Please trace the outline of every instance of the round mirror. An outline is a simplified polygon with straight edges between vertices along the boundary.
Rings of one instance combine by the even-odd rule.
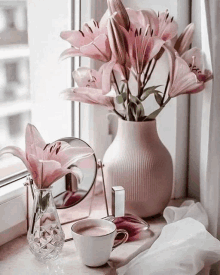
[[[77,204],[85,198],[89,193],[95,181],[97,172],[97,163],[96,158],[94,154],[86,158],[79,160],[73,164],[70,165],[69,168],[79,169],[80,173],[83,175],[79,182],[76,177],[72,174],[68,174],[53,184],[53,195],[55,204],[57,209],[63,209],[71,207]],[[91,147],[84,141],[80,139],[71,137],[63,138],[58,141],[65,141],[70,145],[74,147]]]

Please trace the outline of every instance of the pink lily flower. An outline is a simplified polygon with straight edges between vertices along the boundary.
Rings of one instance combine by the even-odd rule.
[[[190,23],[185,29],[181,35],[178,38],[174,46],[174,47],[179,54],[180,56],[189,49],[189,47],[192,42],[194,32],[195,28],[193,23]]]
[[[134,32],[130,30],[127,34],[127,38],[130,43],[128,43],[129,51],[129,55],[132,66],[137,74],[142,74],[145,68],[148,63],[160,50],[164,42],[163,40],[157,37],[152,37],[152,33],[150,31],[150,25],[147,25],[146,29],[136,29]]]
[[[201,50],[195,47],[185,52],[181,57],[185,60],[192,72],[196,75],[198,80],[201,81],[206,82],[212,79],[213,77],[212,73],[208,70],[202,70],[202,63],[201,58],[202,60],[201,54]]]
[[[71,31],[65,31],[61,32],[61,38],[69,42],[72,47],[66,50],[61,54],[60,59],[62,60],[69,57],[82,56],[88,57],[106,62],[110,61],[111,57],[111,52],[108,38],[106,34],[107,18],[107,12],[106,12],[99,23],[94,20],[88,22],[83,25],[83,29],[78,31],[73,30]]]
[[[149,30],[152,35],[160,38],[165,41],[173,39],[177,34],[178,29],[178,25],[177,24],[173,19],[173,17],[170,17],[168,11],[163,12],[156,14],[155,11],[151,10],[152,9],[142,10],[137,11],[130,9],[126,9],[130,19],[131,24],[131,28],[134,32],[136,28],[137,29],[141,29],[145,30],[147,25],[151,25]]]
[[[167,9],[165,12],[158,13],[159,23],[159,30],[158,34],[156,33],[155,35],[159,37],[165,41],[173,39],[177,34],[178,30],[178,25],[173,19],[173,17],[170,17]]]
[[[3,148],[0,152],[0,156],[6,153],[10,153],[20,158],[26,166],[32,177],[37,188],[47,188],[53,183],[65,175],[71,173],[76,176],[77,179],[81,178],[81,174],[77,172],[80,169],[70,169],[68,168],[71,164],[76,163],[79,159],[87,157],[94,153],[92,149],[83,147],[79,148],[75,148],[71,146],[67,143],[63,141],[57,141],[47,145],[34,125],[28,124],[26,128],[26,133],[25,137],[26,143],[26,152],[15,146],[10,146]]]
[[[175,97],[182,94],[193,93],[197,93],[203,90],[204,88],[204,82],[198,80],[196,75],[192,72],[187,63],[181,57],[177,56],[176,57],[174,67],[173,79],[172,80],[169,91],[169,97]]]
[[[102,66],[99,71],[94,70],[87,68],[80,68],[77,70],[73,72],[73,75],[74,79],[79,87],[75,88],[71,88],[67,89],[61,93],[61,95],[64,99],[73,101],[77,101],[85,103],[92,104],[102,105],[107,107],[110,109],[114,109],[115,106],[114,101],[114,95],[113,97],[110,93],[107,95],[103,95],[102,84],[102,72],[103,66]]]

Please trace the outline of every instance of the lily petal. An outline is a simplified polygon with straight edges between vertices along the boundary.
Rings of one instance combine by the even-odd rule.
[[[172,19],[174,18],[170,18],[168,11],[167,9],[165,12],[163,12],[159,13],[159,32],[157,36],[166,41],[169,40],[170,40],[176,36],[178,31],[178,24]]]
[[[26,157],[28,160],[28,155],[32,154],[38,156],[36,157],[41,158],[41,155],[38,154],[38,150],[36,150],[36,147],[38,147],[42,149],[44,148],[46,144],[39,132],[35,126],[31,124],[28,124],[26,128],[25,140],[26,148]]]
[[[195,67],[200,69],[201,71],[202,69],[202,59],[201,50],[199,48],[195,47],[193,47],[193,48],[187,51],[181,56],[186,62],[189,66],[190,67],[195,66]]]
[[[102,91],[103,95],[105,95],[110,92],[111,88],[111,75],[114,67],[116,63],[116,62],[117,61],[113,60],[107,63],[102,66]]]
[[[76,48],[80,48],[82,46],[91,42],[92,42],[92,39],[87,36],[81,31],[78,31],[72,30],[70,31],[64,31],[60,33],[61,38],[67,41],[73,46]]]
[[[32,155],[29,155],[30,172],[33,180],[35,184],[38,187],[36,188],[41,188],[42,184],[42,162],[39,161],[37,157],[31,154]]]
[[[129,8],[126,9],[126,10],[129,16],[130,20],[132,24],[132,30],[135,31],[135,29],[139,29],[141,28],[145,29],[147,25],[150,25],[151,31],[153,30],[154,35],[157,35],[159,31],[159,20],[157,14],[152,9],[140,10],[137,11]]]
[[[172,48],[166,43],[162,46],[167,54],[169,64],[170,72],[170,86],[172,85],[174,76],[175,65],[175,61],[176,55],[173,49],[174,48]]]
[[[174,47],[178,52],[180,56],[186,51],[188,50],[190,45],[192,42],[194,31],[195,30],[194,23],[190,23],[185,29],[181,35],[179,37],[176,42]]]
[[[175,68],[173,82],[171,88],[169,92],[169,96],[172,97],[179,96],[177,95],[188,93],[195,93],[199,92],[204,89],[204,84],[203,82],[199,82],[196,76],[190,69],[187,63],[180,57],[176,56],[175,64]]]
[[[97,37],[90,43],[81,47],[80,48],[80,52],[85,56],[98,60],[103,61],[105,62],[110,60],[111,55],[111,51],[109,43],[108,38],[105,34],[102,34]]]
[[[162,46],[162,45],[166,42],[161,39],[156,37],[151,37],[153,38],[150,38],[147,46],[145,50],[145,52],[143,62],[143,68],[145,68],[146,64],[154,57],[157,55],[160,50]]]
[[[80,67],[72,73],[74,79],[79,87],[88,87],[100,89],[102,86],[102,82],[101,84],[102,79],[102,75],[100,71],[99,72],[95,70],[88,68],[84,67]]]
[[[79,160],[85,158],[86,158],[94,154],[94,152],[91,148],[87,147],[74,147],[70,145],[66,142],[62,141],[58,141],[51,144],[51,147],[53,147],[53,144],[59,143],[59,147],[52,150],[48,151],[48,155],[47,160],[54,160],[60,163],[62,167],[63,168],[67,168],[75,163]]]
[[[78,48],[73,47],[71,48],[70,48],[62,52],[59,58],[59,61],[61,61],[67,58],[71,57],[80,56],[84,56],[84,54],[80,52],[80,49]]]
[[[49,160],[51,161],[43,161],[42,164],[42,173],[43,177],[42,186],[41,188],[47,188],[53,183],[64,176],[65,175],[71,172],[71,170],[69,169],[62,169],[61,165],[60,163],[53,160]]]
[[[7,146],[0,150],[0,156],[4,155],[2,154],[6,154],[8,153],[13,155],[21,159],[21,160],[25,165],[30,172],[30,166],[26,158],[25,153],[25,152],[18,147],[14,146]]]
[[[107,107],[110,109],[114,109],[114,101],[113,97],[110,97],[103,95],[103,91],[98,89],[90,88],[78,87],[80,88],[73,88],[67,89],[61,93],[61,97],[67,100],[83,102],[84,103],[102,105]]]
[[[102,17],[99,23],[99,27],[102,32],[106,32],[105,31],[107,32],[107,26],[108,20],[110,16],[110,13],[108,9],[107,9],[103,16]]]

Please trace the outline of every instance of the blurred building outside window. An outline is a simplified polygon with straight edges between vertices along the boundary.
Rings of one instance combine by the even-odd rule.
[[[29,53],[27,27],[27,12],[26,1],[17,0],[11,1],[12,0],[2,1],[0,0],[0,149],[6,146],[13,145],[25,149],[24,135],[26,126],[28,122],[31,122],[31,96],[29,86]],[[9,154],[7,154],[0,158],[0,186],[3,179],[25,170],[25,167],[19,159]]]

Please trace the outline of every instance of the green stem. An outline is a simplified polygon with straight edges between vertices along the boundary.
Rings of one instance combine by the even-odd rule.
[[[154,60],[154,63],[151,71],[149,75],[144,83],[143,87],[145,87],[148,82],[149,81],[154,70],[157,62],[157,60]]]
[[[142,82],[145,82],[150,68],[151,64],[153,59],[152,58],[148,64],[148,66],[144,76],[144,81]]]
[[[119,95],[121,95],[119,87],[115,76],[114,72],[112,71],[114,81],[116,85],[117,90]],[[123,106],[125,110],[126,108],[124,102],[123,101]]]
[[[124,120],[125,120],[124,116],[119,113],[116,109],[113,109],[113,110],[116,114],[117,115],[123,119]]]
[[[119,95],[121,94],[118,86],[114,72],[112,70],[112,76],[113,74],[114,81],[116,85],[117,90]]]
[[[166,101],[164,102],[163,106],[164,108],[171,99],[171,97],[168,97]]]
[[[161,102],[161,106],[163,106],[163,104],[167,90],[170,79],[170,75],[168,74],[166,85],[164,91],[163,97]]]
[[[142,88],[141,81],[141,75],[139,72],[137,75],[138,90],[138,96],[139,100],[142,94],[142,91],[141,86]]]
[[[31,232],[32,235],[33,233],[35,222],[36,216],[36,212],[35,211],[33,218]]]

